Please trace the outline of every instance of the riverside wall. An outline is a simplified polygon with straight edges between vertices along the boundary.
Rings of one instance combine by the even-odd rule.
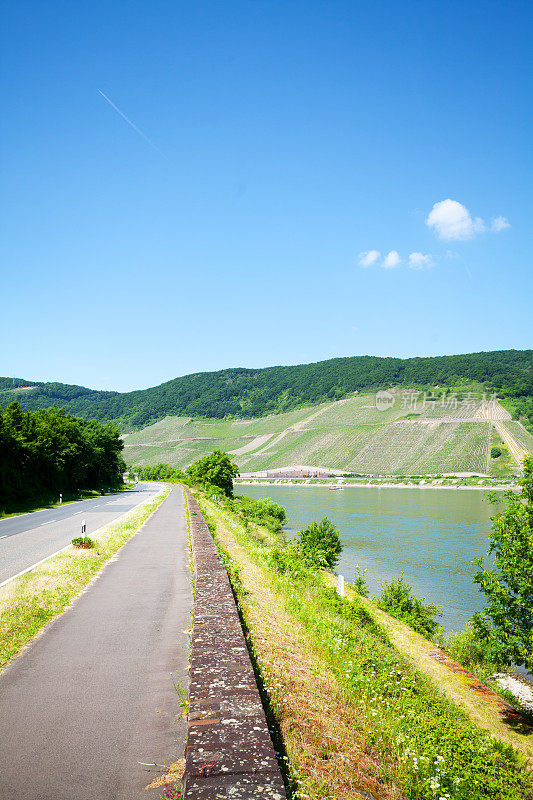
[[[188,728],[185,771],[182,785],[184,800],[216,800],[230,797],[234,800],[281,800],[286,797],[283,781],[270,735],[227,572],[219,559],[215,543],[193,495],[186,489],[190,520],[195,584],[194,617],[192,630]]]

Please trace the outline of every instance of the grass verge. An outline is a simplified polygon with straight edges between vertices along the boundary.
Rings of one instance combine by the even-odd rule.
[[[96,546],[92,549],[79,549],[72,546],[63,552],[45,561],[29,572],[16,578],[0,588],[0,670],[40,633],[45,625],[66,609],[69,605],[96,576],[102,567],[137,531],[169,494],[171,488],[165,485],[155,497],[151,498],[109,525],[94,540]]]
[[[246,525],[224,508],[199,497],[206,515],[215,523],[218,541],[238,567],[239,581],[236,590],[255,656],[261,668],[289,761],[291,774],[297,785],[294,797],[331,800],[366,797],[431,800],[522,800],[533,797],[531,779],[522,756],[501,739],[497,740],[481,729],[390,641],[389,634],[357,599],[341,600],[332,589],[324,586],[321,573],[313,575],[295,565],[294,555],[282,538],[252,524]]]

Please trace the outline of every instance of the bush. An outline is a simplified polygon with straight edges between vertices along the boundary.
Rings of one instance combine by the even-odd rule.
[[[353,588],[355,592],[361,596],[366,597],[369,595],[368,588],[366,583],[365,576],[367,569],[361,570],[360,566],[356,566],[355,571],[353,583]]]
[[[482,669],[491,673],[501,670],[501,665],[494,662],[491,657],[490,650],[487,641],[481,638],[474,628],[470,620],[460,633],[452,633],[447,639],[445,645],[446,650],[452,658],[467,669],[476,670]]]
[[[342,545],[338,531],[331,521],[327,518],[323,518],[320,522],[313,521],[304,531],[300,532],[297,541],[297,548],[312,561],[323,567],[333,568],[337,562],[342,549]]]
[[[442,612],[434,603],[426,603],[424,598],[418,599],[412,592],[412,587],[404,582],[403,574],[398,578],[388,583],[382,583],[382,594],[376,601],[379,608],[385,611],[394,617],[404,622],[415,631],[428,638],[433,638],[438,631],[440,627],[436,620],[437,616],[442,616]]]
[[[265,527],[273,532],[280,531],[286,519],[286,513],[284,508],[268,498],[262,499],[254,499],[241,496],[237,496],[231,503],[231,509],[243,519]]]
[[[491,449],[490,454],[491,458],[495,459],[501,456],[502,452],[501,448],[500,448],[496,446],[492,446]]]
[[[275,547],[270,550],[267,562],[270,570],[277,575],[286,577],[293,583],[297,582],[306,583],[315,579],[319,566],[316,562],[311,560],[301,551],[297,550],[289,543],[285,543],[281,542],[279,546]]]
[[[88,549],[94,548],[95,544],[93,540],[86,536],[81,536],[83,537],[78,537],[74,538],[71,542],[73,546],[77,548]]]

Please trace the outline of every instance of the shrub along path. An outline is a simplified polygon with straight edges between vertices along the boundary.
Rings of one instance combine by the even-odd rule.
[[[161,788],[145,791],[145,786],[166,770],[144,765],[155,762],[170,766],[182,753],[186,730],[184,721],[178,721],[178,702],[169,673],[174,672],[186,683],[188,660],[186,632],[192,601],[187,560],[186,527],[181,488],[175,488],[156,512],[70,608],[47,627],[42,635],[8,666],[0,678],[2,709],[0,716],[0,796],[8,800],[34,796],[45,800],[133,800],[160,796]]]

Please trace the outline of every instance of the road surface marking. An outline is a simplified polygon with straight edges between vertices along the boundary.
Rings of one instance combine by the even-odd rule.
[[[29,567],[5,580],[0,583],[0,588],[16,578],[25,574],[46,561],[61,553],[73,545],[70,543],[64,547],[40,560]],[[142,503],[137,504],[139,505],[133,507],[115,519],[92,532],[92,537],[99,533],[111,524],[113,523],[117,523],[129,514],[134,508],[138,508]],[[140,527],[137,532],[141,529]]]
[[[43,563],[49,559],[52,558],[67,549],[71,544],[69,544],[52,554],[44,558],[22,571],[0,583],[0,588],[9,582],[20,576],[21,576]]]

